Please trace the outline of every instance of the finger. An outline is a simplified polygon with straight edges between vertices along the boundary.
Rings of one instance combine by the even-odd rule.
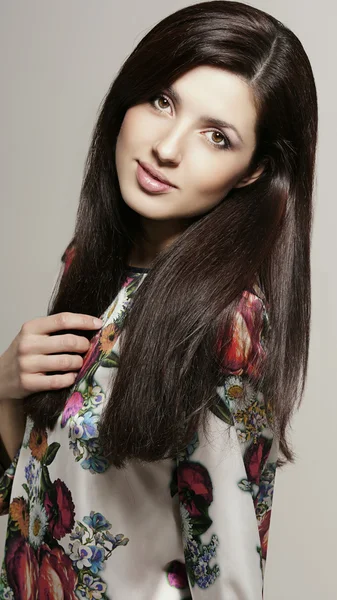
[[[52,315],[50,315],[33,319],[25,323],[22,327],[22,331],[26,333],[45,334],[62,330],[78,329],[83,330],[89,330],[101,328],[103,324],[101,319],[88,315],[79,313],[66,312],[63,312]]]
[[[46,375],[42,373],[27,375],[25,379],[25,390],[29,392],[29,394],[37,392],[44,391],[59,389],[69,387],[73,384],[76,378],[77,374],[72,372],[70,373],[62,374]]]
[[[54,371],[77,371],[83,366],[83,359],[80,355],[58,354],[53,355],[31,355],[26,357],[25,362],[25,370],[27,373],[34,374],[44,373]]]
[[[22,339],[19,347],[19,351],[22,356],[56,354],[73,352],[79,354],[87,352],[90,346],[90,342],[86,337],[77,335],[72,333],[67,333],[59,335],[31,335],[26,339]]]

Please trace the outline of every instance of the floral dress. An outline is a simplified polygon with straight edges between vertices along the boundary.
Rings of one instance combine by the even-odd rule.
[[[115,469],[101,456],[98,442],[97,425],[108,391],[111,371],[118,368],[120,339],[125,315],[139,286],[147,275],[147,269],[129,267],[120,291],[102,316],[103,326],[93,338],[63,411],[53,430],[38,431],[28,417],[23,442],[11,465],[0,477],[0,520],[6,520],[6,539],[0,539],[0,599],[41,600],[58,600],[262,600],[263,586],[275,475],[279,445],[269,426],[267,404],[258,388],[259,376],[252,357],[265,354],[265,337],[269,327],[267,304],[259,286],[244,291],[237,313],[233,338],[229,344],[227,359],[233,367],[217,389],[218,404],[210,413],[208,440],[198,430],[182,455],[148,464],[131,462],[123,469]],[[64,269],[70,256],[67,251]]]

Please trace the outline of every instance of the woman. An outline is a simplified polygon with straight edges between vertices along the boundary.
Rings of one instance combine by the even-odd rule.
[[[46,316],[26,323],[0,360],[2,442],[8,457],[0,488],[1,508],[9,516],[1,577],[2,598],[88,598],[250,600],[262,599],[267,546],[276,467],[295,459],[285,435],[292,413],[301,400],[307,368],[310,313],[310,241],[317,126],[317,98],[309,59],[296,36],[272,16],[241,2],[212,1],[189,6],[170,15],[151,30],[128,57],[107,94],[95,128],[87,162],[74,235],[63,256],[64,267]]]

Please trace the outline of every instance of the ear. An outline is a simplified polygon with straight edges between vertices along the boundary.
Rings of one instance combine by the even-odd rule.
[[[237,184],[232,187],[234,188],[238,188],[243,187],[249,184],[258,179],[264,170],[265,166],[262,164],[251,174],[247,176],[242,178]]]

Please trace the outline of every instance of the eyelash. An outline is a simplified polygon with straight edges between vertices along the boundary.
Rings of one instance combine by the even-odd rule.
[[[225,143],[226,144],[222,145],[211,142],[206,138],[206,139],[211,145],[217,149],[223,150],[227,150],[231,148],[231,143],[228,137],[222,132],[216,129],[209,131],[212,132],[216,132],[223,136]],[[170,100],[169,99],[166,95],[162,94],[158,94],[158,95],[152,97],[149,101],[149,103],[157,110],[161,112],[165,109],[161,109],[154,105],[156,100],[159,98],[164,98],[168,101]]]

